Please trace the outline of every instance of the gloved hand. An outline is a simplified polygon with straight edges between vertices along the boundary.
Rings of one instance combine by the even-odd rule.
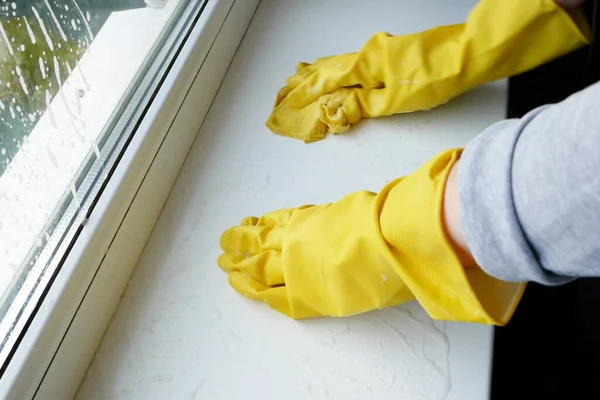
[[[470,14],[466,23],[439,27],[413,34],[397,36],[380,33],[373,36],[358,53],[348,54],[320,59],[313,64],[299,63],[296,74],[288,78],[287,84],[278,94],[275,107],[267,122],[267,126],[276,133],[310,142],[322,139],[328,133],[341,133],[362,119],[433,108],[478,85],[523,72],[580,47],[590,40],[589,27],[579,10],[564,11],[551,0],[481,0]]]
[[[346,316],[399,304],[416,298],[433,318],[505,325],[519,301],[524,285],[502,282],[488,276],[478,268],[470,268],[466,273],[453,249],[446,238],[442,224],[442,202],[447,175],[460,155],[460,150],[450,150],[439,154],[409,176],[397,179],[386,185],[379,194],[363,191],[345,197],[336,203],[275,211],[260,218],[248,217],[240,225],[229,229],[221,236],[221,246],[224,252],[218,259],[218,265],[229,274],[229,284],[244,296],[263,301],[276,310],[292,318],[323,316]]]

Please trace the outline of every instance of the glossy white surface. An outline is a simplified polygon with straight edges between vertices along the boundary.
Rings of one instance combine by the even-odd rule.
[[[298,61],[309,61],[320,56],[356,50],[376,30],[402,34],[463,20],[475,0],[447,2],[443,0],[378,0],[367,3],[361,0],[263,0],[186,162],[119,307],[79,391],[77,399],[411,399],[486,400],[489,392],[493,328],[466,324],[431,322],[416,303],[343,319],[290,320],[260,303],[242,298],[228,286],[225,274],[216,267],[219,233],[245,216],[297,205],[333,201],[350,192],[365,189],[376,191],[389,180],[410,172],[440,149],[462,145],[490,124],[505,117],[506,82],[482,87],[436,110],[363,122],[346,134],[309,145],[271,134],[264,126],[275,95]]]

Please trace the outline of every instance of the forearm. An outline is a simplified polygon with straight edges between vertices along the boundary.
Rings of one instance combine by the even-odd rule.
[[[459,199],[458,172],[460,161],[453,166],[445,186],[443,209],[443,220],[446,233],[449,241],[455,250],[462,264],[466,267],[472,267],[476,265],[475,261],[464,238],[460,225],[459,216]]]
[[[458,174],[460,162],[454,165],[446,183],[444,196],[443,217],[446,231],[448,239],[455,249],[458,255],[465,267],[473,267],[476,263],[463,234],[460,224],[459,211],[459,181]],[[578,8],[585,0],[555,0],[556,3],[566,9]],[[468,207],[468,203],[463,206]],[[538,118],[544,118],[543,116]]]
[[[447,182],[444,205],[444,218],[449,239],[467,255],[472,254],[478,265],[492,276],[509,281],[535,281],[547,284],[560,284],[577,277],[600,276],[600,179],[597,172],[600,168],[600,136],[597,128],[600,124],[600,82],[558,104],[544,107],[533,111],[520,120],[505,120],[493,125],[469,144],[463,154],[460,165]]]

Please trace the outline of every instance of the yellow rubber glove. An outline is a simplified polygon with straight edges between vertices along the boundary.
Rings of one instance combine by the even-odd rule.
[[[276,211],[259,218],[251,217],[244,219],[241,225],[229,229],[221,236],[221,246],[224,252],[218,259],[219,266],[229,273],[229,284],[244,296],[263,301],[276,310],[292,318],[324,316],[346,316],[403,303],[416,298],[433,318],[503,325],[509,320],[520,298],[525,285],[499,281],[487,275],[477,268],[464,269],[445,235],[442,223],[442,201],[447,177],[461,150],[450,150],[439,154],[411,175],[394,180],[385,186],[379,194],[363,191],[348,195],[336,203]]]
[[[481,0],[470,14],[466,23],[439,27],[417,33],[400,36],[391,36],[385,33],[378,33],[367,42],[360,52],[319,59],[313,64],[300,63],[296,74],[288,78],[287,85],[279,92],[274,109],[267,122],[267,126],[276,133],[310,142],[322,139],[328,133],[341,133],[362,119],[433,108],[478,85],[523,72],[576,49],[589,42],[591,36],[585,19],[579,10],[565,11],[550,0]]]

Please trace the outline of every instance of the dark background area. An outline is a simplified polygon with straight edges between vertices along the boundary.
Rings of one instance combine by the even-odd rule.
[[[600,279],[582,279],[560,287],[545,287],[535,284],[528,285],[524,296],[511,322],[505,327],[496,328],[495,335],[492,389],[491,400],[518,399],[600,399]],[[582,89],[600,80],[600,52],[594,44],[509,80],[508,117],[520,117],[540,105],[557,102]],[[584,5],[584,10],[591,26],[597,25],[599,17],[598,0],[588,0]],[[599,41],[598,27],[594,26],[595,43]]]

